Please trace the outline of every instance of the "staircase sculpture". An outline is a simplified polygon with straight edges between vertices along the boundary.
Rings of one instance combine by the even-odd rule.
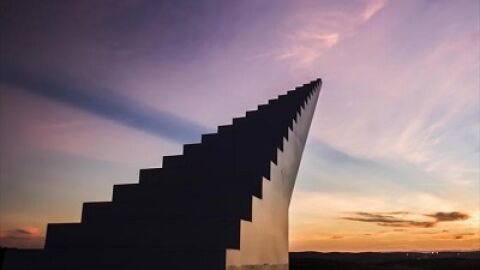
[[[201,143],[183,145],[183,154],[163,157],[162,168],[140,169],[139,183],[115,185],[113,189],[113,200],[108,202],[84,202],[81,223],[48,224],[45,250],[22,263],[12,255],[6,262],[7,269],[18,269],[29,268],[29,263],[37,269],[170,269],[174,270],[199,269],[211,270],[222,269],[234,270],[259,269],[288,269],[288,209],[298,169],[322,83],[318,79],[269,101],[254,111],[248,111],[245,117],[234,118],[232,125],[218,126],[218,133],[202,135]]]

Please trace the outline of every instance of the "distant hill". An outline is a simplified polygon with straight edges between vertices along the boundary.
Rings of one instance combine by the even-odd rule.
[[[448,252],[430,253],[408,252],[400,252],[384,253],[376,252],[354,253],[342,253],[334,252],[330,253],[312,252],[296,252],[290,253],[290,270],[360,270],[467,270],[480,269],[480,251],[474,252]]]

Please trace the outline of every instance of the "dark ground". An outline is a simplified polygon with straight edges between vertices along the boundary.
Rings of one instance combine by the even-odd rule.
[[[349,270],[463,270],[480,269],[480,251],[475,252],[459,252],[423,253],[406,253],[402,252],[388,253],[328,253],[306,252],[290,253],[290,270]]]
[[[426,253],[407,253],[403,252],[387,253],[378,253],[374,252],[362,253],[336,253],[302,252],[290,253],[290,270],[467,270],[480,269],[480,251],[475,252],[456,252]],[[7,249],[0,247],[0,266]]]

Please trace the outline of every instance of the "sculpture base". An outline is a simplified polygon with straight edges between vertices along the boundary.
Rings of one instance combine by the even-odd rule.
[[[227,270],[287,270],[289,269],[289,265],[287,264],[284,264],[280,265],[256,265],[236,266],[231,266],[227,267]]]

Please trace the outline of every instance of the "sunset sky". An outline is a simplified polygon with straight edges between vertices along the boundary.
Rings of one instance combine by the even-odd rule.
[[[319,77],[323,78],[323,86],[305,150],[290,209],[290,249],[326,251],[459,250],[480,249],[480,1],[412,1],[361,0],[341,1],[228,1],[146,1],[142,0],[64,1],[1,0],[0,31],[0,246],[42,247],[47,223],[79,221],[83,201],[110,201],[113,184],[138,182],[138,169],[161,166],[162,156],[182,153],[182,144],[199,142],[201,133],[216,132],[216,126],[225,124],[271,98]]]

